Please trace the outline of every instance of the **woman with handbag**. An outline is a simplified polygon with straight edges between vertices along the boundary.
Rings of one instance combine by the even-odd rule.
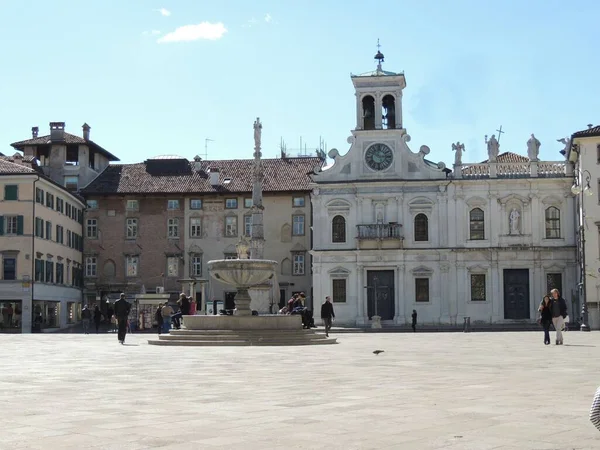
[[[550,327],[552,323],[552,314],[550,297],[547,294],[543,299],[539,306],[538,311],[540,314],[539,322],[542,326],[544,331],[544,344],[549,346],[550,342]]]

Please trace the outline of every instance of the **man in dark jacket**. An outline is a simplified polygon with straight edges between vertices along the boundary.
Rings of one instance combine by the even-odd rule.
[[[188,298],[184,293],[181,293],[178,301],[177,302],[179,306],[180,310],[175,314],[171,318],[174,324],[176,329],[180,329],[182,316],[186,315],[190,315],[190,302]]]
[[[125,294],[120,294],[120,299],[115,302],[114,313],[117,319],[118,327],[118,339],[119,343],[124,344],[124,342],[127,330],[127,325],[129,313],[131,308],[131,304],[125,299]]]
[[[564,327],[564,320],[567,315],[567,305],[565,300],[560,296],[560,292],[556,289],[552,289],[551,294],[552,296],[550,305],[550,309],[552,313],[552,322],[556,331],[556,345],[563,345],[563,336],[562,331]]]
[[[325,327],[325,332],[327,337],[332,325],[332,320],[335,316],[333,306],[331,302],[331,298],[327,295],[326,300],[322,305],[321,310],[321,317],[324,323]]]

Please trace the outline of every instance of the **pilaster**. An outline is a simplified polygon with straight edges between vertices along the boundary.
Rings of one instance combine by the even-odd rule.
[[[364,285],[364,265],[356,265],[357,273],[357,283],[356,287],[357,293],[357,308],[356,325],[365,325],[368,321],[365,298],[366,292]]]
[[[440,270],[441,274],[440,279],[440,323],[452,323],[450,312],[450,302],[444,300],[444,296],[450,293],[444,288],[450,285],[449,280],[449,276],[451,265],[447,262],[442,262],[440,265]]]
[[[404,284],[404,275],[405,267],[402,263],[396,266],[396,271],[395,275],[396,277],[395,300],[395,311],[394,324],[406,324],[406,302]]]

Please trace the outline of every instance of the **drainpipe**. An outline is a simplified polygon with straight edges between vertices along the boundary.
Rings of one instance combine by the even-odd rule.
[[[31,306],[30,304],[31,312],[30,310],[31,319],[30,332],[33,332],[34,318],[35,320],[33,304],[34,298],[35,274],[35,239],[36,235],[35,230],[35,223],[36,225],[35,216],[37,199],[36,194],[36,184],[40,178],[38,174],[36,181],[34,179],[33,186],[33,197],[32,202],[33,206],[32,211],[32,217],[34,220],[32,224],[32,243],[31,260],[32,274],[30,282],[31,282]],[[24,313],[24,307],[23,310]]]

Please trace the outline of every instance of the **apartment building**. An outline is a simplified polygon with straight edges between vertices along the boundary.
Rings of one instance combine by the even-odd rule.
[[[82,228],[84,204],[81,198],[46,177],[33,157],[16,154],[12,157],[0,157],[0,252],[1,262],[0,285],[0,332],[27,332],[66,327],[80,319],[82,295],[82,251],[83,247]]]
[[[145,294],[165,293],[175,300],[178,293],[189,289],[189,283],[196,284],[195,293],[199,309],[210,312],[218,309],[217,302],[233,302],[234,289],[210,279],[205,265],[210,260],[236,257],[235,245],[242,235],[250,235],[250,215],[252,184],[252,160],[203,161],[197,157],[192,161],[176,156],[164,156],[150,159],[138,164],[112,164],[82,191],[88,206],[85,217],[85,295],[90,298],[110,298],[120,292],[126,292],[140,298]],[[271,305],[273,309],[293,293],[303,291],[310,295],[311,282],[309,256],[311,211],[309,190],[310,174],[323,162],[318,157],[263,159],[264,175],[263,179],[265,236],[265,258],[279,261],[277,285],[273,286]]]

